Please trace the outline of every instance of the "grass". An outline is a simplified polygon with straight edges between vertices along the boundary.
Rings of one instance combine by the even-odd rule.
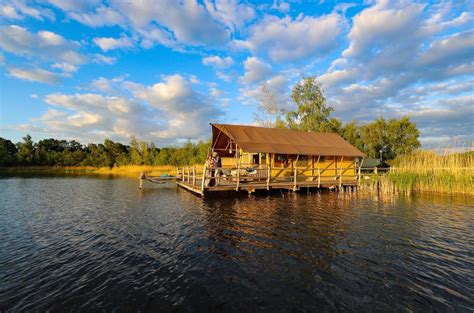
[[[123,176],[137,178],[141,172],[145,172],[149,175],[154,175],[158,176],[163,174],[176,175],[177,166],[158,166],[136,165],[125,165],[127,166],[109,167],[74,166],[70,167],[62,166],[44,166],[22,167],[10,167],[0,168],[0,174],[13,175],[32,175],[36,174],[53,175],[106,175]]]
[[[387,184],[384,188],[404,193],[419,192],[417,191],[428,192],[449,193],[474,195],[474,151],[463,153],[440,155],[434,152],[421,150],[414,153],[400,157],[394,160],[392,165],[395,169],[381,179],[382,184]]]

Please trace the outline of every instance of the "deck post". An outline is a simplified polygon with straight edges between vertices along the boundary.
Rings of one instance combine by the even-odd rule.
[[[292,170],[294,170],[294,182],[293,191],[296,191],[297,181],[297,169],[296,167]]]
[[[196,171],[195,166],[193,166],[192,170],[193,176],[192,181],[193,187],[196,183]]]
[[[361,165],[359,165],[358,172],[358,185],[360,188],[361,180]]]
[[[182,180],[184,183],[185,179],[184,166],[182,169],[182,175],[181,173],[182,179]]]
[[[190,183],[190,169],[188,165],[187,170],[187,182]]]
[[[240,167],[241,163],[240,158],[238,163],[237,170],[237,175],[236,190],[237,191],[239,190],[240,176]]]
[[[340,169],[338,169],[339,175],[339,188],[343,187],[342,186],[342,170]]]
[[[206,172],[207,171],[206,166],[207,168],[206,163],[203,168],[203,171],[201,185],[201,191],[203,194],[205,186]]]
[[[297,189],[297,173],[299,156],[300,156],[298,153],[296,160],[297,161],[291,162],[293,163],[294,175],[294,183],[293,190],[296,191]]]
[[[318,188],[320,188],[321,180],[321,175],[320,168],[318,165]]]
[[[269,190],[271,177],[271,171],[272,173],[271,166],[271,154],[269,154],[267,158],[268,162],[267,160],[267,190]]]

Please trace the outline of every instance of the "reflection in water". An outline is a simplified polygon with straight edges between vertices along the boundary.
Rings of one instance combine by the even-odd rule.
[[[0,183],[0,311],[88,311],[92,310],[145,311],[267,311],[317,311],[350,310],[405,311],[409,310],[472,311],[474,224],[472,198],[443,197],[430,195],[406,197],[392,197],[358,194],[299,194],[243,196],[227,195],[202,199],[168,184],[149,187],[137,192],[136,180],[85,178],[55,178],[2,179]]]

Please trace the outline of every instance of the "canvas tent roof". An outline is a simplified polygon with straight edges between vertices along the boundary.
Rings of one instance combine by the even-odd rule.
[[[257,153],[261,152],[270,153],[310,155],[335,156],[365,157],[365,154],[350,144],[337,134],[333,133],[324,133],[296,131],[285,129],[269,128],[252,126],[221,124],[211,124],[213,131],[213,145],[217,139],[218,133],[221,131],[236,143],[240,147],[247,152]]]

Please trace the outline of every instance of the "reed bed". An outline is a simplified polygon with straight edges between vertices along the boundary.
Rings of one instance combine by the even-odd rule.
[[[13,175],[33,175],[37,174],[50,175],[96,175],[123,176],[137,178],[141,172],[145,172],[149,175],[153,175],[157,176],[166,174],[171,175],[175,175],[177,170],[177,166],[158,166],[136,165],[124,165],[126,166],[108,167],[76,166],[66,167],[68,166],[43,166],[11,167],[0,168],[0,174]]]
[[[421,150],[398,158],[393,162],[393,170],[383,177],[379,178],[378,185],[388,192],[394,191],[408,194],[412,192],[428,192],[449,193],[474,195],[474,151],[464,153],[460,153],[440,155],[434,152]]]

